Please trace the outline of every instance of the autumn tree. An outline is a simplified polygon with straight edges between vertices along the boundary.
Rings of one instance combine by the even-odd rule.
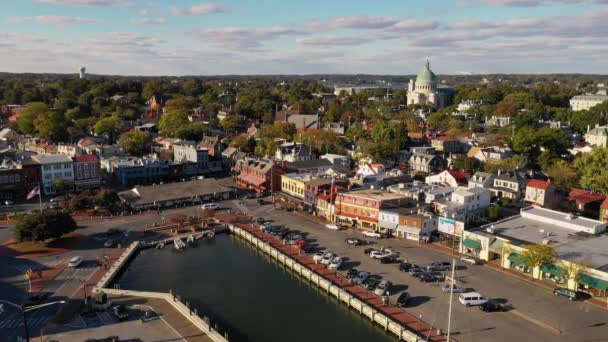
[[[95,133],[99,135],[103,135],[107,137],[109,141],[114,141],[120,134],[123,128],[123,122],[121,118],[114,114],[113,116],[100,119],[94,126]]]
[[[131,130],[121,135],[120,139],[118,141],[119,146],[128,153],[132,155],[140,156],[146,153],[149,149],[152,141],[152,137],[149,133],[136,130]]]
[[[521,254],[521,256],[529,267],[536,267],[548,264],[554,263],[557,258],[557,252],[555,247],[547,244],[534,244],[526,246],[525,250]]]
[[[585,188],[604,193],[608,193],[608,148],[601,148],[599,147],[594,149],[590,152],[584,154],[576,159],[573,164],[574,167],[580,177],[580,185]]]
[[[21,113],[17,122],[19,130],[23,133],[30,134],[34,133],[35,129],[34,122],[36,118],[40,115],[49,111],[49,107],[45,103],[39,102],[33,102],[27,104],[25,109]]]
[[[187,112],[182,110],[172,110],[174,111],[169,111],[163,114],[158,122],[158,126],[161,132],[167,136],[172,137],[177,137],[180,129],[190,124]]]

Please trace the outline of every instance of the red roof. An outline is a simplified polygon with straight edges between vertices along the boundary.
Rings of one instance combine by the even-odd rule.
[[[447,170],[450,175],[452,175],[458,184],[463,185],[469,184],[468,183],[468,179],[469,173],[464,170]]]
[[[574,201],[578,204],[585,204],[599,201],[603,201],[606,197],[605,195],[593,192],[588,190],[578,189],[572,189],[569,194],[568,199],[570,201]]]
[[[436,140],[446,142],[454,142],[458,140],[445,136],[440,136],[431,140]]]
[[[529,187],[546,190],[551,184],[551,181],[545,181],[537,179],[533,179],[528,182],[527,187]]]
[[[602,202],[601,207],[602,208],[608,208],[608,198],[607,198]]]
[[[98,161],[97,157],[94,155],[79,155],[81,156],[76,156],[72,158],[74,162],[94,162]]]

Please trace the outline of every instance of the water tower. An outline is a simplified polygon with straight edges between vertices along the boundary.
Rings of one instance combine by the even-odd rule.
[[[86,68],[83,66],[82,66],[79,71],[79,73],[80,79],[84,79],[85,77]]]

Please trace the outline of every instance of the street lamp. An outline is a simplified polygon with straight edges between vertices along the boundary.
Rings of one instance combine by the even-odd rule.
[[[20,310],[21,311],[24,327],[25,338],[27,342],[29,342],[29,333],[27,325],[26,312],[31,311],[55,304],[63,304],[66,302],[64,301],[58,301],[31,306],[19,305],[16,304],[5,300],[0,300],[0,302],[8,304]]]

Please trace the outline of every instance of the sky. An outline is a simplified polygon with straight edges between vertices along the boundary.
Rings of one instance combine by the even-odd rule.
[[[608,0],[291,0],[231,0],[211,2],[187,0],[3,0],[0,16],[0,71],[13,72],[75,73],[84,65],[89,73],[115,75],[162,75],[285,74],[354,73],[403,75],[418,73],[427,58],[436,74],[541,73],[608,73]]]

